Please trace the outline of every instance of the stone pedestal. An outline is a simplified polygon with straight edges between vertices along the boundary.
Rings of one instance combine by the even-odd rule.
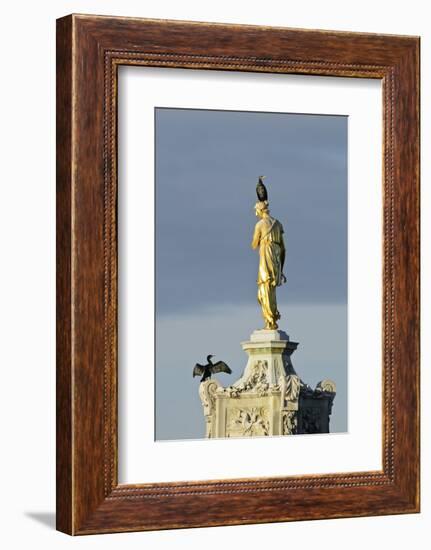
[[[329,398],[331,406],[335,391],[335,384],[327,380],[319,384],[326,384],[325,389],[318,386],[314,391],[302,382],[294,370],[290,357],[299,344],[291,342],[287,334],[280,330],[257,330],[252,333],[250,340],[242,343],[242,348],[248,355],[248,361],[243,374],[234,384],[225,388],[215,379],[210,379],[200,384],[199,392],[203,406],[206,423],[206,436],[210,438],[227,437],[242,437],[280,435],[290,435],[298,433],[298,418],[301,433],[313,433],[304,431],[305,426],[322,428],[329,427],[330,406],[322,406]],[[319,409],[310,405],[308,401],[319,398],[320,411],[329,410],[327,422],[310,419],[311,411]],[[309,420],[302,418],[299,406],[307,393]]]
[[[255,369],[258,362],[267,366],[265,375],[268,384],[272,386],[280,383],[286,375],[296,375],[291,360],[292,353],[296,350],[298,343],[289,341],[289,337],[284,331],[278,330],[268,330],[264,329],[254,331],[251,336],[249,341],[241,343],[242,348],[248,355],[248,361],[243,376],[233,385],[239,388],[244,381],[248,379]]]

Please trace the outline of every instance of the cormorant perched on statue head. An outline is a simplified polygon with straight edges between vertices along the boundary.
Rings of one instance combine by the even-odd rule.
[[[257,196],[259,201],[262,202],[266,202],[268,201],[268,197],[267,190],[263,182],[263,180],[267,176],[259,176],[258,185],[257,183],[256,190]]]
[[[217,363],[213,364],[211,360],[214,355],[207,355],[207,365],[196,364],[193,370],[193,377],[198,376],[202,376],[201,383],[211,378],[211,375],[217,373],[224,372],[231,375],[232,372],[228,365],[222,361],[218,361]]]

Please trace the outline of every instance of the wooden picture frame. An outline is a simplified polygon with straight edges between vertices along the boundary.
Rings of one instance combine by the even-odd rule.
[[[57,20],[57,529],[69,534],[82,534],[406,513],[419,512],[419,38],[415,37],[109,17],[71,15]],[[127,65],[333,76],[381,79],[383,85],[384,143],[383,176],[384,218],[383,283],[383,410],[382,471],[197,482],[119,485],[117,471],[117,243],[116,239],[117,157],[117,67]]]

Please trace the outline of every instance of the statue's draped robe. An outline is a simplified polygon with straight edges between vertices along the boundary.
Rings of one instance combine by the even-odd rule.
[[[280,317],[277,307],[276,296],[276,287],[282,285],[282,262],[284,258],[285,251],[283,237],[283,225],[277,220],[269,216],[262,219],[256,224],[252,244],[253,249],[259,247],[259,264],[257,286],[258,284],[258,292],[257,297],[262,310],[262,314],[265,321],[265,328],[277,328],[277,321]]]

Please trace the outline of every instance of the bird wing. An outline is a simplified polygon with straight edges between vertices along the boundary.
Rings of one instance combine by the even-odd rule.
[[[205,370],[204,366],[201,365],[197,363],[194,368],[193,371],[193,377],[197,376],[201,376],[203,375]]]
[[[212,374],[223,372],[229,374],[233,373],[232,372],[230,368],[226,363],[222,361],[218,361],[218,362],[213,364],[210,368]]]

